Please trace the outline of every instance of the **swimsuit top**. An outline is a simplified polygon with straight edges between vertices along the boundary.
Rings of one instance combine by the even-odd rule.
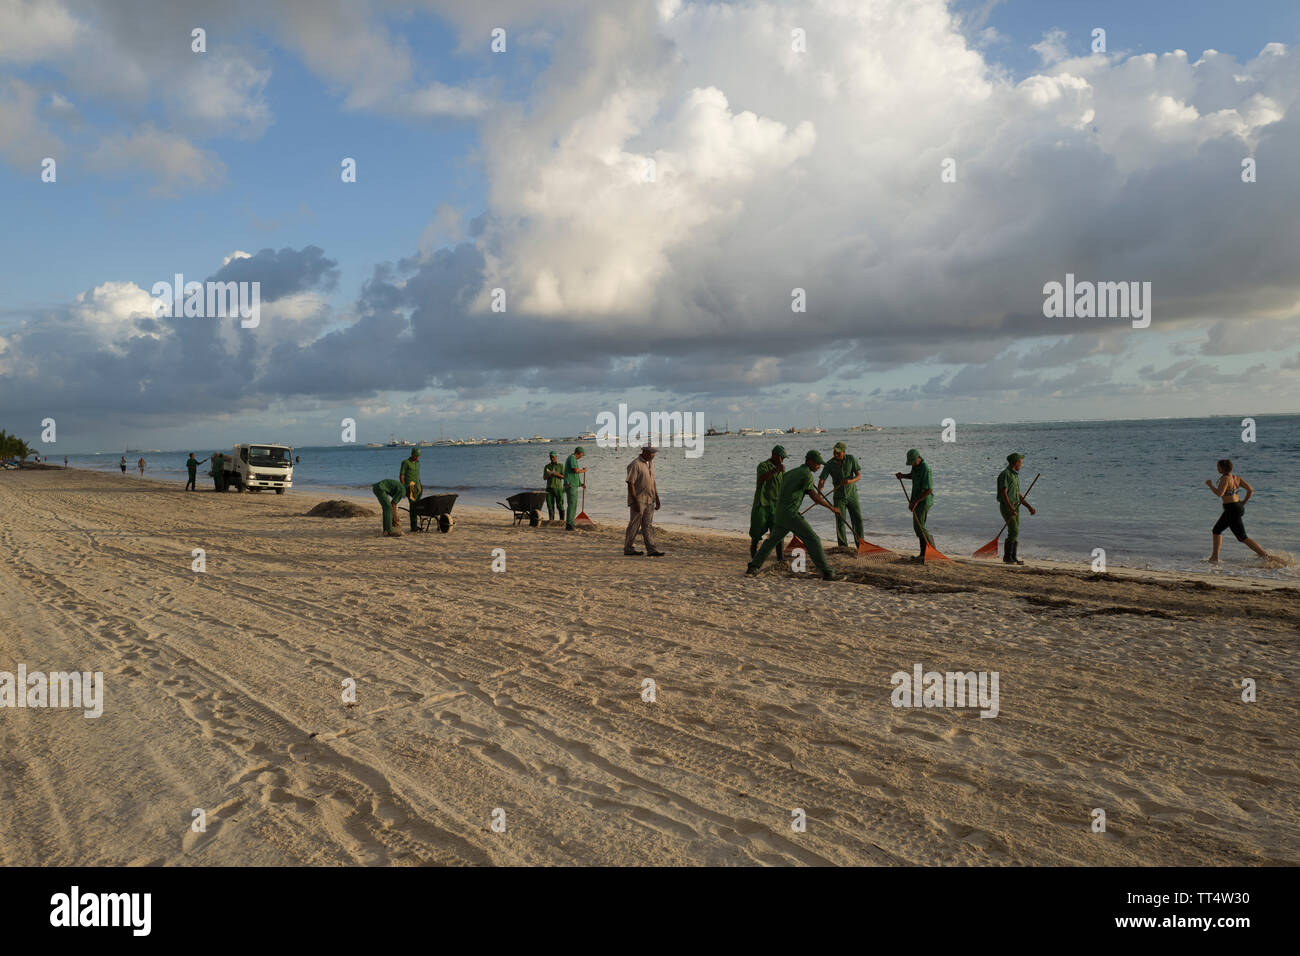
[[[1240,479],[1235,475],[1228,475],[1222,494],[1222,499],[1224,503],[1236,503],[1238,499],[1237,492],[1240,486]]]

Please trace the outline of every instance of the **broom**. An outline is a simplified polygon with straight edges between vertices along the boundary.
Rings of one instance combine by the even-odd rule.
[[[926,541],[923,560],[951,560],[930,543]],[[905,497],[908,501],[910,510],[911,499],[907,492],[906,487],[903,483],[902,479],[898,479],[900,483],[900,488],[903,490]]]
[[[594,529],[596,525],[585,512],[585,481],[583,485],[582,506],[579,515],[574,519],[575,525],[579,525],[585,528]]]
[[[998,553],[998,545],[1001,534],[1008,527],[1005,521],[995,537],[988,543],[972,553],[972,557],[989,558],[996,558]],[[1024,494],[1020,496],[1022,501],[1025,499],[1042,473],[1039,473]]]

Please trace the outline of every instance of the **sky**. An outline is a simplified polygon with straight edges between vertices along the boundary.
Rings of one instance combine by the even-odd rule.
[[[621,0],[477,0],[233,0],[214,10],[197,1],[0,0],[0,427],[33,440],[55,418],[59,453],[267,441],[333,445],[353,418],[357,441],[578,434],[607,409],[700,412],[718,427],[1019,421],[1297,412],[1300,398],[1300,5],[1287,2],[1057,2],[1053,0]],[[1151,283],[1150,322],[1046,315],[1044,286],[1070,275],[1082,281]],[[256,328],[226,316],[157,316],[154,283],[184,280],[258,282],[261,308]]]

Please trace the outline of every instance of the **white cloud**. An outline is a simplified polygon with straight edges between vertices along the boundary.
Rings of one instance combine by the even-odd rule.
[[[183,137],[162,131],[150,125],[145,125],[128,134],[116,134],[105,137],[86,159],[91,168],[104,171],[150,174],[156,178],[155,192],[160,195],[174,195],[183,188],[196,188],[214,185],[224,177],[225,167],[215,155],[202,149]]]

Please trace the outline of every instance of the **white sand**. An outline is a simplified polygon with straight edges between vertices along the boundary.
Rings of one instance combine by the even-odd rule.
[[[918,566],[833,555],[850,580],[832,584],[770,568],[747,580],[745,538],[665,530],[666,559],[621,557],[622,520],[591,534],[513,527],[505,510],[457,510],[452,533],[381,538],[376,517],[340,520],[300,518],[321,495],[216,495],[117,475],[54,471],[0,473],[0,599],[9,616],[0,635],[0,670],[103,670],[107,705],[99,720],[61,709],[0,709],[0,864],[415,864],[419,863],[598,864],[1219,864],[1300,863],[1296,589],[1213,586],[1174,575],[1098,576],[976,562]],[[924,668],[999,672],[1000,716],[984,720],[974,710],[893,708],[890,674]],[[1258,703],[1241,702],[1240,680],[1258,681]],[[339,699],[345,677],[358,682],[356,707]],[[207,573],[191,572],[192,548],[206,549]],[[1106,810],[1107,832],[1090,832],[1091,810]],[[192,809],[206,810],[207,832],[191,832]],[[791,830],[792,809],[806,810],[807,832]],[[507,572],[490,571],[496,547],[506,549]],[[657,682],[657,703],[641,700],[643,679]],[[506,832],[491,831],[493,808],[505,809]]]

